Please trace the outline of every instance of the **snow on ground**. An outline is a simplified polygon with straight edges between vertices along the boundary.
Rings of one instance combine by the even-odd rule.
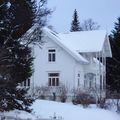
[[[35,120],[36,116],[30,113],[24,111],[14,110],[9,112],[0,113],[0,118],[3,116],[16,118],[20,118],[25,120],[29,118],[30,119]]]
[[[41,117],[44,118],[50,118],[50,116],[54,116],[55,113],[57,117],[60,116],[61,116],[65,119],[63,120],[120,120],[120,115],[119,117],[116,113],[112,112],[109,112],[111,111],[95,108],[83,108],[79,106],[74,105],[66,103],[61,103],[50,101],[40,100],[36,100],[36,102],[32,105],[32,109],[33,108],[36,115]]]
[[[67,103],[63,103],[50,101],[44,100],[36,100],[31,107],[33,110],[33,112],[31,114],[26,112],[22,111],[15,110],[10,112],[4,112],[5,116],[11,116],[15,117],[17,116],[19,118],[23,118],[24,120],[28,118],[32,120],[38,120],[35,118],[39,117],[37,118],[45,118],[50,119],[48,118],[54,117],[55,114],[57,118],[60,117],[58,118],[62,117],[63,119],[64,120],[120,120],[120,116],[114,112],[109,112],[111,111],[95,108],[83,108],[80,106],[74,105]]]

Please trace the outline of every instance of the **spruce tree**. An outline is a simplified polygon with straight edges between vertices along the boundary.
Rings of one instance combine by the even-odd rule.
[[[15,13],[16,11],[17,6],[19,6],[19,3],[15,5],[14,2],[15,1],[7,1],[2,0],[4,1],[0,1],[0,46],[0,52],[1,50],[0,57],[0,111],[7,111],[15,109],[24,110],[30,112],[29,106],[32,102],[33,101],[31,98],[27,97],[26,96],[27,89],[22,89],[18,87],[19,83],[25,81],[31,77],[32,73],[32,64],[33,58],[31,55],[31,49],[27,46],[25,46],[18,41],[17,39],[25,32],[26,32],[27,28],[25,24],[23,28],[22,22],[23,23],[22,21],[20,25],[20,19],[16,22],[19,22],[15,24],[17,16]],[[22,26],[21,28],[24,30],[26,30],[24,32],[20,30],[20,26]]]
[[[107,61],[107,84],[112,91],[115,91],[120,92],[120,16],[117,20],[117,22],[115,22],[115,26],[113,31],[112,32],[112,33],[109,37],[111,45],[112,51],[112,58],[108,58]]]
[[[9,38],[10,36],[14,39],[17,39],[21,37],[28,29],[32,27],[32,26],[35,22],[36,16],[36,12],[37,10],[35,0],[1,0],[0,3],[0,28],[2,28],[0,32],[1,32],[2,38],[3,39],[7,39],[2,37],[6,37]],[[5,35],[6,33],[7,35],[7,36]],[[1,43],[2,41],[2,40],[0,41]]]
[[[71,25],[71,29],[70,30],[71,32],[76,31],[81,31],[82,30],[80,26],[80,21],[79,23],[78,16],[76,8],[73,15],[73,19]]]
[[[35,0],[0,0],[0,52],[0,102],[0,111],[7,111],[16,109],[23,110],[30,112],[29,106],[30,106],[33,100],[30,97],[26,96],[27,90],[19,87],[17,86],[22,82],[27,80],[31,78],[32,72],[32,66],[33,58],[31,55],[31,48],[25,45],[24,41],[20,42],[19,38],[24,35],[27,30],[36,22],[36,19],[40,18],[41,18],[41,20],[39,19],[39,22],[44,23],[45,19],[42,19],[48,15],[50,11],[47,9],[45,9],[44,5],[46,0],[40,0],[42,8],[39,8],[39,10],[43,10],[42,12],[42,16],[37,17],[37,13],[36,12],[37,10]],[[44,25],[40,23],[41,27]]]

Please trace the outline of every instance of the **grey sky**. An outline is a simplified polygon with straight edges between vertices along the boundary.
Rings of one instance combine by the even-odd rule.
[[[101,26],[100,29],[105,29],[109,32],[113,29],[114,25],[114,23],[120,15],[120,0],[48,0],[48,8],[50,8],[55,9],[55,10],[52,15],[50,19],[49,17],[49,24],[51,24],[57,32],[62,32],[69,31],[74,9],[77,9],[79,17],[80,22],[81,22],[86,19],[91,18]]]

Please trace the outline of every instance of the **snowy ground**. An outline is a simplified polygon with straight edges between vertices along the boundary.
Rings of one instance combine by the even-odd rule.
[[[33,104],[32,108],[34,109],[36,115],[41,115],[41,117],[44,117],[49,118],[50,116],[54,116],[54,112],[58,118],[58,116],[62,116],[64,119],[65,120],[120,120],[120,116],[119,116],[115,113],[105,110],[103,110],[96,108],[87,108],[85,109],[79,106],[77,106],[70,104],[54,102],[38,100]]]
[[[104,110],[96,108],[85,108],[85,109],[79,106],[74,105],[67,103],[62,103],[50,101],[42,100],[36,100],[33,104],[32,106],[33,112],[32,114],[29,114],[25,112],[13,111],[8,113],[4,113],[7,114],[5,115],[12,116],[10,115],[15,116],[15,113],[18,117],[23,118],[32,118],[30,119],[34,120],[37,118],[35,117],[46,118],[50,118],[56,116],[58,119],[58,117],[61,118],[61,117],[65,120],[120,120],[120,116],[115,113],[116,112],[111,112],[107,110]]]

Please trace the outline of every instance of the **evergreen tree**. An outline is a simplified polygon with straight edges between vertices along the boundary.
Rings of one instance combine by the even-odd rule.
[[[30,104],[32,103],[32,99],[26,96],[27,89],[23,89],[19,87],[18,88],[19,83],[25,81],[31,77],[32,73],[32,64],[33,58],[31,55],[31,49],[23,43],[25,42],[23,40],[22,43],[19,39],[35,22],[37,18],[37,12],[36,14],[37,9],[36,7],[35,0],[1,0],[0,3],[0,53],[0,111],[7,111],[15,109],[24,110],[29,112],[31,111],[29,108]],[[48,11],[46,14],[47,9],[43,8],[41,8],[42,12],[42,16],[39,16],[39,18],[45,18],[47,14],[48,16]],[[41,0],[41,7],[45,5],[44,4],[46,0]],[[41,23],[46,20],[42,19]],[[43,26],[43,24],[39,25]],[[39,20],[40,23],[40,19]]]
[[[24,110],[30,112],[30,110],[28,106],[32,103],[32,99],[25,96],[27,91],[25,90],[27,89],[22,89],[17,87],[19,83],[20,83],[29,79],[32,74],[32,61],[33,59],[31,55],[31,50],[30,48],[23,45],[17,40],[22,34],[23,31],[19,30],[19,28],[22,23],[15,24],[16,14],[14,14],[14,9],[12,9],[18,6],[14,6],[13,8],[12,3],[13,1],[10,2],[6,0],[7,1],[2,0],[4,1],[0,1],[0,45],[0,52],[1,50],[0,57],[0,111],[7,111],[11,110],[16,109]],[[24,28],[26,29],[27,31],[26,25]]]
[[[7,111],[16,109],[23,110],[30,112],[31,111],[28,106],[32,103],[33,100],[29,97],[26,96],[27,89],[21,88],[18,87],[19,83],[20,83],[30,78],[30,77],[32,73],[32,62],[33,58],[31,56],[31,52],[30,48],[24,46],[15,41],[13,42],[14,41],[10,42],[9,47],[1,48],[2,54],[0,54],[0,90],[0,111]]]
[[[9,20],[9,24],[10,22],[9,26],[11,26],[12,31],[11,35],[12,34],[13,39],[17,39],[21,37],[21,35],[22,35],[33,25],[36,15],[36,7],[35,0],[2,0],[0,1],[1,9],[0,7],[1,12],[0,17],[1,15],[0,19],[1,17],[0,21],[3,21],[0,23],[4,28],[6,24],[6,21],[8,24],[8,18]],[[9,15],[9,19],[8,17]]]
[[[112,33],[109,37],[111,45],[112,51],[112,58],[108,58],[107,61],[107,84],[113,92],[113,90],[119,92],[120,92],[120,17],[119,17],[117,22],[115,23],[115,27],[113,31],[112,32]]]
[[[71,29],[70,30],[71,32],[76,31],[81,31],[82,30],[80,26],[80,21],[79,23],[78,16],[76,8],[73,15],[73,19],[71,25]]]

